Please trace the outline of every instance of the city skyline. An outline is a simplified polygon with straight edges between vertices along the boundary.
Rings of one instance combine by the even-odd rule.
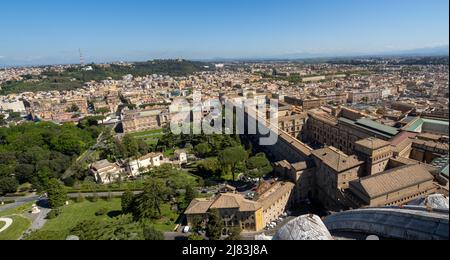
[[[175,0],[146,2],[135,0],[126,2],[114,1],[91,3],[84,1],[58,3],[48,0],[37,3],[23,0],[3,4],[4,14],[0,19],[3,26],[0,31],[4,39],[0,43],[0,65],[29,65],[67,63],[77,63],[79,59],[78,49],[82,50],[86,62],[134,61],[164,58],[205,59],[270,58],[295,58],[414,53],[421,51],[425,53],[443,52],[448,55],[448,0],[425,1],[421,0],[378,1],[374,2],[349,0],[337,1],[253,1],[183,1]]]

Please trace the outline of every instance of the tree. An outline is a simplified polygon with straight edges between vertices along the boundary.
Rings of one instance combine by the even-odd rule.
[[[207,143],[200,143],[194,148],[196,155],[202,158],[203,158],[207,157],[210,152],[211,152],[211,148],[209,144]]]
[[[244,149],[244,148],[240,146],[235,146],[237,147],[233,147],[227,148],[219,153],[219,160],[221,164],[225,167],[231,167],[231,172],[233,176],[233,180],[234,182],[236,175],[235,177],[236,172],[235,172],[237,164],[244,161],[248,158],[248,154]]]
[[[122,144],[124,151],[123,157],[128,158],[139,156],[139,145],[136,139],[129,135],[125,135],[122,140]]]
[[[143,231],[142,227],[140,223],[134,222],[130,216],[120,216],[120,217],[107,221],[99,219],[93,219],[87,220],[80,222],[72,229],[70,233],[77,236],[82,240],[143,240]]]
[[[194,188],[190,185],[187,185],[184,199],[184,204],[186,208],[191,202],[193,200],[197,197],[197,193]]]
[[[192,228],[193,232],[199,232],[205,229],[205,222],[203,218],[199,216],[195,216],[192,220]]]
[[[63,206],[67,200],[67,195],[64,186],[56,179],[50,179],[49,183],[48,181],[47,190],[46,188],[48,198],[48,202],[51,208],[55,209]]]
[[[9,114],[9,118],[8,119],[13,121],[17,121],[21,119],[21,113],[19,112],[15,112],[11,111]]]
[[[111,111],[107,108],[105,107],[101,107],[103,108],[96,109],[95,112],[97,114],[101,114],[103,116]]]
[[[220,175],[222,168],[218,159],[216,158],[209,158],[200,162],[197,167],[199,171],[199,173],[203,175],[204,176],[209,176],[211,175],[220,177]]]
[[[241,233],[242,232],[241,228],[237,227],[234,227],[233,229],[232,227],[228,234],[228,236],[226,240],[233,241],[235,241],[242,240]]]
[[[248,177],[252,178],[256,178],[260,179],[273,171],[273,167],[271,165],[270,161],[266,158],[265,154],[259,154],[255,156],[250,158],[247,162],[247,166],[248,170],[246,174]]]
[[[143,231],[144,239],[148,241],[160,241],[164,240],[164,236],[163,233],[157,230],[153,227],[144,227]]]
[[[125,214],[132,213],[134,197],[134,194],[130,191],[128,190],[124,192],[121,198],[121,202],[122,212]]]
[[[206,230],[206,234],[209,239],[212,240],[220,240],[222,236],[222,233],[224,229],[224,224],[220,214],[219,210],[215,209],[211,209],[209,213],[209,218]]]
[[[66,112],[73,113],[79,112],[80,110],[80,109],[76,104],[72,104],[69,108],[67,108]]]
[[[54,137],[51,141],[51,143],[54,149],[62,153],[70,156],[77,155],[81,154],[82,150],[86,147],[86,143],[83,142],[80,137],[75,134],[76,133],[66,132],[62,132],[62,133]]]
[[[15,178],[11,177],[4,177],[0,178],[0,195],[4,195],[8,193],[14,193],[17,191],[19,184]]]
[[[150,179],[145,185],[142,193],[136,196],[134,201],[133,214],[136,220],[140,220],[155,219],[161,217],[161,206],[168,194],[168,191],[165,184],[161,180],[155,179]]]
[[[8,125],[7,124],[7,122],[4,115],[2,114],[0,114],[0,126]]]

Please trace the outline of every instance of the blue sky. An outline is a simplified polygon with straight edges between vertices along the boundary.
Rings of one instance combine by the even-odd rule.
[[[144,60],[154,58],[206,58],[223,57],[227,58],[273,56],[305,52],[337,55],[356,53],[371,53],[448,45],[449,33],[449,0],[443,0],[168,0],[95,0],[42,0],[38,1],[10,0],[0,2],[0,63],[30,63],[73,62],[78,60],[78,49],[81,48],[87,61],[128,60]]]

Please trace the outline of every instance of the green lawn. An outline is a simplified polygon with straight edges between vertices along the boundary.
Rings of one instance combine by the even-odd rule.
[[[43,238],[55,240],[65,240],[71,229],[75,227],[79,222],[91,219],[98,219],[107,221],[109,219],[116,216],[121,213],[121,199],[114,199],[110,201],[99,200],[95,202],[86,201],[81,203],[72,203],[71,205],[63,207],[61,215],[54,219],[47,221],[43,228],[29,237],[30,240]],[[95,216],[95,213],[101,208],[106,208],[109,210],[109,214],[104,216]]]
[[[162,213],[163,217],[159,220],[154,221],[152,222],[155,229],[156,229],[162,232],[172,232],[176,226],[176,222],[179,216],[179,214],[171,210],[171,206],[168,204],[163,204],[161,208]]]
[[[54,219],[48,220],[42,229],[34,233],[26,239],[31,240],[65,240],[70,233],[70,230],[76,226],[79,222],[91,219],[97,219],[107,221],[121,214],[121,199],[114,199],[111,201],[100,200],[96,202],[87,201],[80,203],[74,203],[63,208],[61,215]],[[163,217],[159,220],[152,221],[156,229],[163,232],[171,231],[175,228],[176,222],[179,216],[178,213],[171,211],[171,208],[169,204],[164,204],[161,209]],[[95,213],[102,208],[107,208],[110,213],[104,216],[95,216]]]
[[[27,212],[31,210],[32,205],[36,203],[33,202],[32,202],[25,204],[19,207],[18,207],[11,209],[10,209],[0,212],[0,217],[8,216],[13,215],[20,215]]]
[[[30,183],[23,183],[25,184],[21,184],[18,189],[18,192],[26,192],[30,190],[31,190],[32,186]]]
[[[13,220],[13,222],[11,226],[0,234],[0,240],[18,240],[22,235],[29,227],[31,225],[31,221],[29,219],[16,215],[12,215],[14,216],[7,216]]]
[[[148,145],[152,146],[157,145],[159,140],[164,134],[163,129],[159,129],[155,130],[152,130],[135,133],[131,133],[130,136],[132,136],[134,138],[139,140],[139,141],[143,142]]]
[[[155,136],[158,137],[158,136],[160,137],[164,135],[163,130],[164,129],[158,129],[154,130],[151,130],[140,132],[128,134],[133,137],[143,137],[150,136],[150,134],[153,138]]]
[[[159,140],[160,139],[140,139],[144,141],[142,142],[146,142],[144,143],[151,146],[157,145]]]
[[[0,222],[0,229],[4,227],[6,224],[5,222]]]
[[[163,152],[164,157],[169,158],[174,156],[175,150],[176,149],[168,149],[164,151],[164,154]]]

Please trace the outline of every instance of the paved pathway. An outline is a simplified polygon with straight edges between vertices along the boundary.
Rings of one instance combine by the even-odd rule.
[[[15,208],[28,203],[32,202],[36,202],[41,198],[38,196],[29,196],[31,197],[12,198],[0,198],[0,201],[5,200],[15,200],[15,203],[3,205],[4,206],[0,205],[0,212],[5,211],[9,209]]]
[[[0,233],[1,233],[7,229],[12,225],[13,221],[12,219],[8,218],[0,218],[0,222],[2,222],[6,223],[5,226],[0,229]]]
[[[47,221],[46,218],[51,209],[39,207],[40,211],[40,213],[36,214],[36,215],[29,229],[31,231],[35,231],[40,229],[44,226]]]

